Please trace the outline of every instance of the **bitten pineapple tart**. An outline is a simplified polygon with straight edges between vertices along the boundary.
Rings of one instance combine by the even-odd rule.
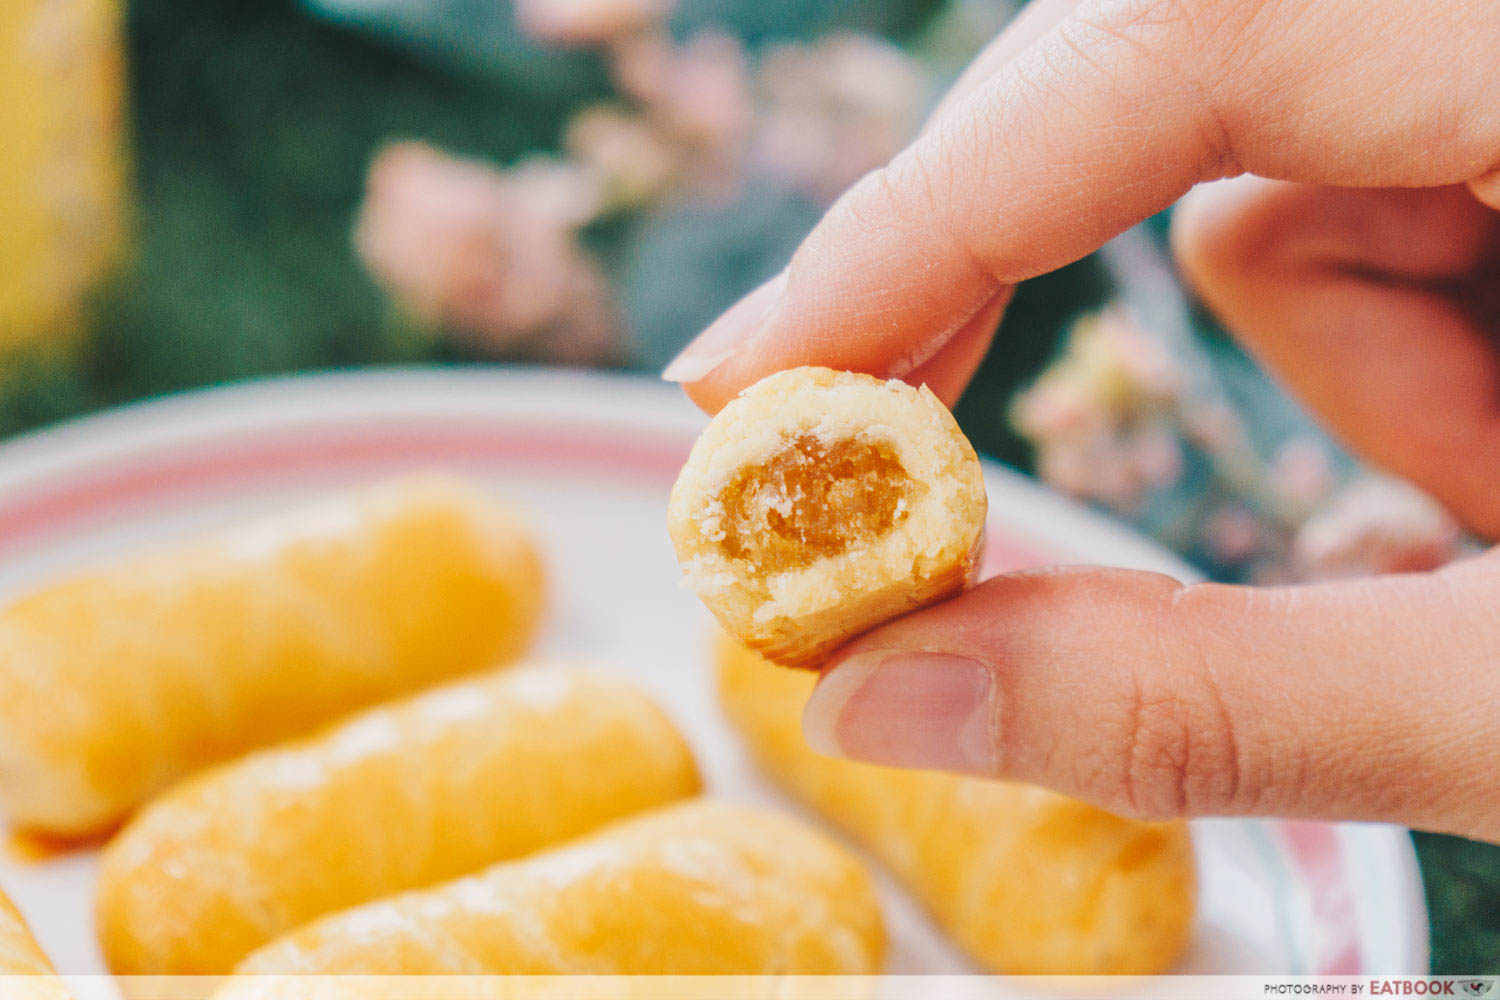
[[[102,859],[96,907],[101,944],[112,971],[122,975],[227,975],[252,949],[327,913],[468,874],[591,831],[621,817],[697,794],[700,781],[689,749],[666,715],[634,685],[602,673],[557,665],[525,665],[461,682],[356,716],[303,743],[261,751],[188,780],[152,802],[111,842]]]
[[[984,779],[881,767],[824,757],[809,749],[802,737],[799,717],[816,680],[812,675],[780,669],[725,636],[720,647],[719,691],[725,712],[766,771],[800,799],[846,829],[889,866],[957,942],[990,971],[1012,974],[1154,974],[1168,970],[1191,941],[1196,905],[1196,876],[1191,840],[1185,823],[1130,821],[1042,789]]]
[[[301,997],[300,988],[277,982],[277,975],[345,974],[674,975],[871,975],[880,969],[885,937],[871,879],[854,855],[800,821],[773,812],[712,800],[698,800],[621,822],[578,842],[428,890],[409,893],[318,920],[250,955],[235,972],[255,978],[229,981],[218,1000],[262,1000]]]
[[[825,368],[804,367],[771,375],[745,390],[715,417],[697,441],[671,495],[667,524],[687,581],[728,631],[768,658],[787,666],[814,666],[826,652],[887,619],[948,596],[965,585],[976,571],[987,505],[982,474],[976,454],[945,407],[928,389]]]
[[[525,650],[537,628],[543,602],[542,569],[529,533],[507,507],[465,482],[435,476],[389,482],[52,584],[0,612],[0,804],[14,826],[64,837],[94,835],[110,828],[148,797],[195,769],[280,740],[305,734],[348,712],[515,657]]]
[[[34,939],[20,914],[4,894],[0,892],[0,995],[7,1000],[68,1000],[69,993]]]

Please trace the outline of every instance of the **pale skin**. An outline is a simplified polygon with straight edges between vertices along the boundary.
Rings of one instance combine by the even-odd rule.
[[[1016,282],[1078,259],[1130,225],[1180,200],[1172,241],[1184,275],[1241,341],[1354,452],[1432,493],[1482,538],[1500,537],[1500,5],[1491,0],[1084,0],[1036,0],[968,69],[911,148],[849,190],[805,241],[784,272],[719,318],[665,373],[710,413],[756,379],[789,366],[819,364],[926,383],[951,404],[977,368]],[[1139,817],[1252,814],[1388,821],[1500,842],[1500,557],[1495,551],[1439,571],[1297,587],[1186,586],[1152,573],[1074,567],[1002,576],[864,635],[834,656],[808,706],[804,727],[816,747],[859,759],[1027,780]]]

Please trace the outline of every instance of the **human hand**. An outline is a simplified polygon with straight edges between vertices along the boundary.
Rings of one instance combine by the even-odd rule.
[[[1015,282],[1070,262],[1204,182],[1180,209],[1173,239],[1187,274],[1238,335],[1355,450],[1433,493],[1477,532],[1500,536],[1500,367],[1493,340],[1500,322],[1500,152],[1500,9],[1483,0],[1417,5],[1338,0],[1246,4],[1231,0],[1037,0],[968,70],[911,148],[849,190],[802,245],[785,271],[718,319],[666,372],[710,412],[766,373],[815,363],[926,383],[951,404],[979,364]],[[863,636],[833,658],[806,711],[808,738],[827,751],[888,764],[943,768],[1038,782],[1130,815],[1257,814],[1385,820],[1500,840],[1500,741],[1494,738],[1500,658],[1500,553],[1433,572],[1294,588],[1186,587],[1158,574],[1079,568],[1006,575]]]

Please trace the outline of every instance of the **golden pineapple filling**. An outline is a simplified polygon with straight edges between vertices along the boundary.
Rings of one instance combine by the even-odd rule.
[[[844,439],[830,445],[806,433],[788,444],[763,464],[742,468],[717,497],[723,506],[721,548],[729,558],[744,559],[761,572],[773,573],[801,567],[816,559],[841,553],[858,541],[879,538],[907,516],[913,483],[893,449],[884,443]]]

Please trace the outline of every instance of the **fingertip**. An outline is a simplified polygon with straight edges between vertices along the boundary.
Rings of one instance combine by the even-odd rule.
[[[712,377],[752,349],[766,326],[768,318],[782,297],[787,281],[785,270],[748,293],[712,322],[673,359],[661,373],[662,379],[692,387],[708,381],[710,388],[699,388],[696,396],[690,388],[689,395],[710,400],[714,398]]]
[[[898,378],[914,386],[926,385],[948,408],[956,405],[990,347],[1014,288],[1005,288],[941,344],[930,357],[922,358],[913,368],[910,360],[891,362],[872,357],[862,364],[858,359],[829,357],[801,343],[785,343],[773,334],[757,339],[707,371],[691,379],[678,379],[691,400],[710,415],[715,414],[745,388],[762,378],[791,366],[821,364],[835,368],[866,373],[879,378]],[[670,365],[663,378],[674,374]],[[683,370],[677,361],[677,374]]]
[[[702,410],[710,416],[716,415],[733,396],[734,392],[727,392],[713,379],[706,377],[694,382],[685,383],[681,386],[689,399]]]
[[[684,382],[683,387],[692,401],[710,415],[715,414],[746,388],[763,378],[782,370],[813,362],[777,350],[770,336],[759,336],[752,342],[746,343],[730,357],[696,379]]]

